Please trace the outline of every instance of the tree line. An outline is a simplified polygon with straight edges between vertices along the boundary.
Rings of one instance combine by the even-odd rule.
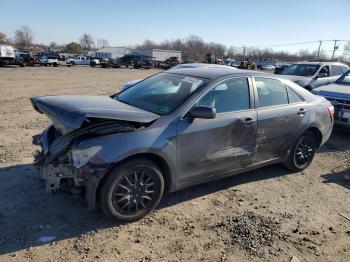
[[[288,61],[292,62],[299,61],[315,61],[318,55],[321,62],[329,60],[329,56],[321,49],[319,55],[318,50],[311,51],[307,49],[301,49],[298,51],[293,53],[285,51],[276,51],[271,48],[243,47],[236,47],[234,46],[228,47],[222,44],[213,42],[207,43],[197,36],[191,36],[185,39],[167,40],[163,42],[159,43],[149,40],[145,40],[143,44],[137,46],[137,48],[142,49],[158,48],[163,49],[170,49],[182,51],[182,58],[185,60],[205,61],[206,57],[206,54],[211,54],[218,58],[230,58],[236,60],[243,60],[262,61],[268,59],[275,59],[281,61]],[[350,42],[347,42],[341,56],[337,56],[337,60],[350,62]]]
[[[55,42],[52,42],[48,45],[34,43],[34,33],[28,26],[23,26],[16,30],[13,38],[7,37],[5,33],[0,32],[0,44],[6,44],[11,45],[18,49],[22,51],[28,52],[32,51],[36,52],[41,51],[55,51],[71,53],[80,53],[83,51],[93,51],[105,47],[109,46],[107,39],[98,39],[95,41],[93,37],[89,34],[85,33],[79,38],[79,41],[73,41],[69,43],[64,45],[60,45]]]
[[[249,59],[255,61],[262,61],[266,59],[275,59],[281,61],[314,61],[318,54],[318,50],[311,51],[307,49],[302,49],[297,52],[292,53],[285,51],[276,51],[271,48],[241,47],[228,47],[222,44],[213,42],[207,43],[197,36],[192,35],[184,39],[166,40],[160,43],[157,43],[151,40],[145,40],[143,43],[132,47],[138,49],[149,49],[154,48],[176,50],[181,51],[183,60],[191,60],[200,62],[205,61],[206,54],[211,54],[217,58],[229,58],[237,60]],[[71,53],[80,53],[83,51],[93,51],[104,47],[108,47],[110,43],[105,39],[99,39],[95,40],[90,34],[84,33],[79,39],[79,41],[73,41],[62,46],[52,41],[49,45],[38,44],[34,43],[34,33],[28,26],[23,26],[14,32],[14,38],[8,38],[5,34],[0,32],[0,44],[9,44],[14,46],[18,49],[24,51],[32,51],[36,52],[41,51],[48,50]],[[350,41],[344,47],[343,54],[336,59],[343,61],[350,61]],[[319,56],[319,60],[327,60],[327,55],[321,49]]]

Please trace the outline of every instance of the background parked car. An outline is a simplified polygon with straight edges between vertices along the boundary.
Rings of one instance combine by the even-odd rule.
[[[279,64],[281,65],[276,65],[275,69],[274,74],[281,74],[281,72],[283,72],[286,68],[290,66],[292,64]]]
[[[34,57],[29,53],[16,53],[16,60],[19,65],[24,66],[34,66],[35,62]]]
[[[0,45],[0,66],[9,65],[15,64],[15,51],[13,47],[8,45]]]
[[[93,57],[91,57],[90,60],[90,66],[95,67],[97,65],[101,65],[101,63],[105,63],[109,61],[108,60],[107,58]]]
[[[334,83],[326,85],[313,89],[312,92],[317,95],[325,97],[328,100],[334,105],[335,111],[334,118],[335,116],[335,123],[343,126],[350,127],[350,71],[348,71],[339,78]]]
[[[41,56],[39,60],[39,64],[42,65],[46,66],[51,65],[57,67],[58,65],[58,60],[57,56],[53,55],[52,55],[48,54],[50,55],[45,55]]]
[[[301,63],[296,63],[284,69],[280,74],[286,78],[291,80],[308,90],[311,90],[316,87],[334,82],[344,73],[350,69],[347,65],[341,63],[325,62],[299,62]]]
[[[78,57],[70,58],[66,59],[66,63],[68,64],[75,65],[90,65],[90,59],[84,56],[76,56]]]
[[[275,70],[275,66],[271,65],[265,65],[260,68],[263,70]]]

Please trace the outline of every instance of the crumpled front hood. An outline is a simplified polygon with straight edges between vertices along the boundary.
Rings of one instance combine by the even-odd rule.
[[[341,98],[350,99],[350,85],[338,84],[331,84],[323,86],[313,89],[313,93],[321,96]]]
[[[106,96],[87,96],[65,95],[63,96],[53,96],[35,97],[31,98],[32,105],[37,111],[46,115],[52,120],[56,128],[64,134],[72,131],[81,128],[85,121],[89,121],[93,118],[102,119],[111,119],[143,123],[149,123],[159,118],[159,115],[131,106],[120,102]]]
[[[280,75],[281,78],[284,78],[292,81],[299,85],[304,86],[305,86],[310,82],[312,78],[310,77],[301,76],[293,75]]]

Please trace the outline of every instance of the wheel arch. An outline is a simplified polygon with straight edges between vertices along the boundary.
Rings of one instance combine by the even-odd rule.
[[[103,183],[107,178],[110,173],[115,168],[119,165],[128,161],[136,159],[146,159],[151,161],[156,165],[158,166],[162,173],[164,177],[164,181],[165,185],[164,192],[168,192],[170,191],[172,186],[173,186],[173,175],[170,167],[167,161],[162,157],[154,153],[137,153],[139,154],[132,155],[125,158],[113,164],[105,174],[99,181],[96,188],[94,197],[95,201],[94,205],[95,207],[98,203],[98,197],[100,193],[101,187]]]
[[[318,128],[314,126],[311,127],[309,127],[306,131],[305,129],[305,133],[307,131],[311,132],[315,135],[317,143],[317,148],[319,148],[322,142],[322,137],[323,139],[322,133],[319,128]]]

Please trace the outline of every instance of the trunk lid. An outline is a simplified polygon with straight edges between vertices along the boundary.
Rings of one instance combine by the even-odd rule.
[[[142,123],[149,123],[159,118],[159,115],[147,111],[125,104],[106,96],[89,96],[67,95],[62,96],[54,96],[34,97],[30,99],[35,110],[48,116],[52,121],[54,125],[62,134],[66,134],[74,130],[81,128],[85,122],[89,122],[92,119],[110,119]]]

